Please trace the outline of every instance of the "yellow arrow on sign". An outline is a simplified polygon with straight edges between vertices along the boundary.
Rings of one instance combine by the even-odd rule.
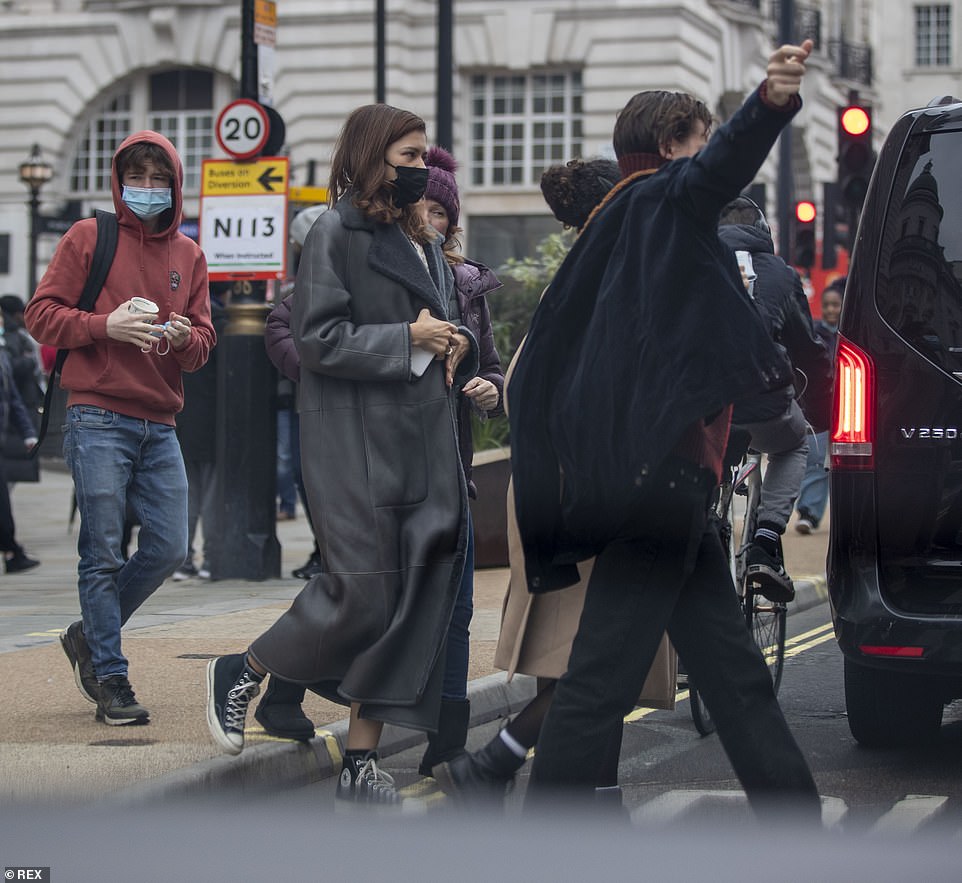
[[[236,162],[229,160],[205,160],[203,164],[201,196],[284,194],[287,190],[289,181],[289,159],[285,157],[264,158],[251,162]]]

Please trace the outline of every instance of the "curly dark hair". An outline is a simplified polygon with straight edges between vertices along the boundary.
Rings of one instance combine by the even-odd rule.
[[[621,173],[617,163],[611,159],[597,158],[589,160],[575,159],[564,165],[550,166],[541,177],[541,191],[555,218],[566,226],[581,230],[592,211],[621,178]]]
[[[632,97],[618,115],[613,134],[613,144],[616,156],[620,158],[628,154],[637,153],[660,154],[661,148],[670,146],[674,141],[683,141],[691,135],[696,121],[701,121],[705,125],[706,135],[710,133],[712,118],[711,112],[703,102],[686,93],[652,90],[638,93]]]

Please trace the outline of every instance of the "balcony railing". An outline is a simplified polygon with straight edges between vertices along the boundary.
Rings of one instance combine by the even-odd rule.
[[[794,7],[794,19],[791,40],[797,45],[806,39],[812,39],[815,50],[821,49],[821,11],[815,7],[796,3]],[[781,3],[777,0],[773,0],[772,7],[772,17],[776,22],[780,22],[781,10]]]
[[[840,78],[868,86],[872,85],[873,78],[872,51],[870,45],[850,43],[842,39],[828,41],[828,56],[835,65],[837,74]]]

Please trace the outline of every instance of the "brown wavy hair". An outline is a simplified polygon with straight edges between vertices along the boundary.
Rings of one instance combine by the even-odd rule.
[[[346,120],[335,145],[329,181],[329,203],[332,207],[341,196],[350,192],[353,204],[369,218],[384,224],[398,223],[406,234],[423,243],[427,241],[420,209],[414,205],[397,208],[392,199],[393,189],[386,177],[385,153],[389,145],[415,131],[426,132],[426,124],[422,118],[411,112],[384,104],[371,104],[356,108]]]
[[[686,93],[653,90],[638,93],[631,98],[619,114],[613,133],[613,144],[616,156],[620,158],[630,153],[648,153],[658,155],[662,147],[667,147],[675,141],[684,141],[693,131],[695,122],[699,120],[705,125],[706,135],[710,133],[712,121],[711,112],[703,102]]]

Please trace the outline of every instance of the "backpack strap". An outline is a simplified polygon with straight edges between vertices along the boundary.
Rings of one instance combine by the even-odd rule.
[[[88,312],[92,310],[105,282],[114,258],[117,246],[119,225],[115,214],[97,209],[95,213],[97,225],[97,238],[88,275],[77,304],[77,308]],[[32,451],[32,456],[36,456],[48,427],[54,385],[70,350],[59,348],[54,366],[49,375],[45,393],[41,423],[38,434],[38,440]]]

